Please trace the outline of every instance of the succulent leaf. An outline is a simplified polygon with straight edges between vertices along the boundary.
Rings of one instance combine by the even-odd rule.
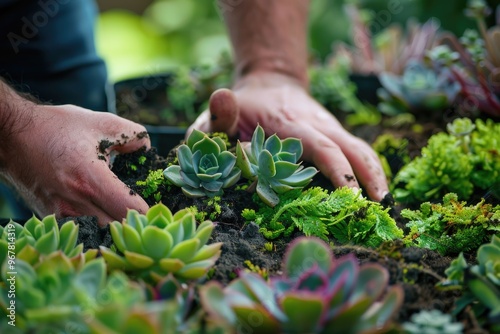
[[[256,187],[256,191],[260,199],[269,206],[272,207],[276,206],[279,202],[279,198],[275,192],[273,190],[268,182],[262,179],[260,179]]]
[[[249,157],[243,147],[243,144],[239,141],[237,142],[236,151],[236,165],[241,171],[241,175],[246,178],[252,180],[255,178],[256,174],[253,170],[252,167],[252,163],[249,161]]]
[[[280,300],[280,305],[289,320],[285,328],[286,332],[309,333],[317,332],[317,324],[320,323],[322,318],[324,309],[325,309],[324,300],[321,296],[306,293],[296,292],[290,292]]]
[[[167,256],[171,250],[174,243],[172,236],[168,233],[161,229],[156,226],[149,225],[145,228],[142,234],[142,240],[144,247],[145,253],[152,258],[156,260],[163,258]]]
[[[40,236],[38,240],[37,240],[35,244],[35,248],[39,253],[47,255],[53,252],[57,249],[59,241],[57,237],[57,233],[55,228],[52,228],[48,233],[44,234],[39,234]]]
[[[224,322],[231,323],[236,323],[236,316],[230,306],[226,301],[226,296],[220,284],[214,281],[213,281],[206,284],[200,291],[201,301],[203,305],[203,308],[211,314],[219,316]]]
[[[125,242],[123,238],[123,225],[117,221],[114,221],[109,224],[110,228],[110,232],[112,236],[114,244],[115,244],[119,251],[124,252],[127,248],[125,244]]]
[[[204,221],[199,225],[197,229],[194,237],[198,238],[200,241],[200,245],[205,245],[208,241],[214,228],[213,222],[209,221]]]
[[[205,245],[200,249],[199,249],[195,256],[191,259],[192,262],[196,262],[208,259],[213,257],[217,255],[220,251],[220,249],[222,245],[222,243],[214,243],[209,245]]]
[[[191,260],[194,256],[198,248],[200,243],[199,239],[189,239],[181,242],[175,245],[172,249],[169,255],[171,257],[176,258],[180,260],[185,263]]]
[[[205,133],[202,132],[202,131],[195,129],[194,129],[188,138],[187,137],[186,143],[189,148],[192,148],[194,145],[195,144],[200,141],[205,137]]]
[[[128,270],[130,266],[129,266],[127,261],[122,257],[108,249],[103,246],[100,246],[100,252],[103,257],[110,268],[110,269],[127,270]]]
[[[266,140],[264,144],[264,148],[272,155],[270,156],[274,156],[282,151],[282,143],[278,136],[274,134],[269,137]]]
[[[141,237],[138,231],[131,226],[127,224],[123,224],[123,238],[127,250],[138,253],[142,253],[144,252],[142,244]]]
[[[79,230],[77,225],[73,221],[69,221],[61,226],[60,231],[60,240],[61,248],[64,253],[68,254],[75,248],[78,236],[78,232]]]
[[[331,251],[324,243],[319,242],[314,238],[309,238],[307,239],[298,239],[292,243],[289,250],[284,258],[283,268],[286,275],[291,278],[294,279],[298,278],[301,274],[311,268],[314,264],[318,265],[318,268],[327,274],[329,272],[332,264],[333,258]]]
[[[261,151],[258,157],[259,171],[264,177],[268,179],[273,178],[276,174],[276,167],[272,155],[269,151],[265,150]]]
[[[173,221],[173,216],[171,211],[165,206],[158,203],[150,208],[147,212],[146,215],[147,221],[148,221],[150,225],[155,225],[160,228],[164,228],[167,225]],[[154,219],[160,219],[160,218],[164,220],[160,225],[153,223]]]
[[[180,260],[178,259],[164,258],[159,261],[159,264],[162,269],[166,272],[171,272],[175,274],[176,273],[182,268],[183,268],[185,264]]]
[[[205,275],[210,267],[214,265],[214,261],[210,260],[204,260],[206,261],[193,262],[183,267],[178,271],[176,273],[177,276],[187,279],[196,279]]]
[[[257,161],[256,158],[259,157],[261,151],[262,151],[265,139],[265,133],[263,128],[259,125],[258,125],[254,131],[251,141],[251,147],[250,145],[251,152],[252,157],[254,157],[254,161]]]
[[[178,147],[177,151],[177,155],[180,169],[186,173],[190,173],[194,172],[193,157],[193,153],[187,145],[182,145]]]
[[[154,259],[151,258],[145,255],[140,254],[135,252],[125,251],[124,254],[125,258],[129,264],[135,267],[135,268],[144,269],[151,267],[154,263]]]
[[[279,323],[273,318],[269,316],[269,312],[263,307],[257,304],[251,307],[247,306],[241,306],[237,305],[233,306],[233,310],[241,325],[245,327],[254,327],[256,323],[250,320],[255,319],[260,319],[257,321],[259,333],[266,334],[271,334],[279,332]]]
[[[383,270],[382,266],[375,264],[366,264],[360,269],[354,290],[351,297],[353,301],[362,296],[367,296],[373,299],[373,300],[377,300],[384,290],[387,285],[389,280],[389,276],[387,272]]]

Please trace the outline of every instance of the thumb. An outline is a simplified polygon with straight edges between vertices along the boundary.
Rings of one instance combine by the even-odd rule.
[[[226,132],[230,136],[236,135],[239,118],[239,107],[237,103],[236,97],[232,91],[228,89],[219,89],[212,94],[209,101],[210,121],[210,127],[212,131]]]
[[[231,136],[237,135],[239,116],[239,107],[236,100],[236,97],[231,90],[223,88],[224,89],[219,89],[212,93],[209,102],[209,110],[206,110],[202,113],[199,116],[188,129],[186,133],[186,139],[194,129],[196,129],[206,133],[209,132],[224,132]]]

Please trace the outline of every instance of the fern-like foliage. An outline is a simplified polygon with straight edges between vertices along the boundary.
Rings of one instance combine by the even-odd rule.
[[[457,254],[462,251],[468,252],[476,249],[490,238],[492,234],[500,232],[500,205],[494,206],[487,204],[483,200],[474,205],[466,205],[466,202],[460,202],[457,195],[453,193],[449,193],[443,197],[443,203],[433,204],[428,202],[422,203],[419,210],[404,209],[401,213],[403,217],[409,219],[407,226],[410,230],[409,234],[405,237],[405,244],[428,248],[439,252],[444,255],[449,254]]]
[[[279,204],[273,208],[261,206],[257,212],[246,209],[243,214],[244,218],[255,222],[261,227],[261,231],[266,238],[271,239],[284,235],[289,235],[294,231],[298,229],[308,236],[316,236],[326,240],[330,236],[342,243],[353,243],[370,247],[376,247],[385,241],[402,238],[403,234],[385,209],[378,203],[367,200],[358,192],[346,187],[338,189],[330,193],[326,190],[319,187],[313,187],[303,191],[295,190],[281,195]]]

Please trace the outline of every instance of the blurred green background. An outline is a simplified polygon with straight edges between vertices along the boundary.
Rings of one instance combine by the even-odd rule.
[[[181,65],[210,64],[216,62],[220,53],[224,50],[230,50],[230,46],[221,17],[215,0],[97,0],[101,11],[97,28],[97,49],[107,62],[111,81],[118,81],[127,78],[164,72]],[[373,10],[372,20],[369,25],[374,34],[393,22],[404,23],[409,17],[416,17],[421,23],[431,17],[437,17],[441,22],[442,28],[460,34],[468,27],[474,27],[474,22],[463,14],[467,0],[432,1],[428,0],[356,0],[365,8]],[[350,23],[343,9],[345,2],[354,0],[311,0],[309,42],[312,56],[323,59],[331,52],[332,43],[340,40],[349,42]],[[489,3],[493,8],[500,4],[500,0],[490,0]]]

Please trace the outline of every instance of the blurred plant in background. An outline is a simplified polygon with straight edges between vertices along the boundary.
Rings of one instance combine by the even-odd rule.
[[[488,2],[482,0],[458,0],[451,3],[436,4],[426,0],[341,0],[333,2],[325,0],[311,0],[309,34],[311,94],[330,110],[339,110],[350,113],[345,119],[347,125],[377,124],[381,114],[371,105],[376,105],[381,113],[392,116],[403,113],[442,110],[452,107],[458,110],[469,109],[465,104],[470,103],[473,108],[496,115],[500,105],[497,96],[500,85],[499,54],[494,46],[500,35],[498,26],[487,30],[492,23]],[[159,113],[160,122],[133,120],[148,124],[190,124],[205,107],[210,94],[217,88],[230,86],[232,69],[231,48],[216,0],[200,2],[193,0],[150,0],[147,6],[143,1],[137,13],[120,9],[102,11],[97,28],[97,47],[107,62],[112,83],[134,77],[149,77],[159,74],[171,73],[167,95],[162,99],[168,101]],[[179,120],[176,114],[178,110],[188,118]],[[226,55],[224,63],[231,66],[221,66],[221,55]],[[133,96],[130,100],[142,102],[141,96]],[[478,31],[474,36],[476,22],[466,16],[476,18]],[[103,5],[113,0],[99,0]],[[454,34],[464,36],[459,41]],[[441,39],[443,31],[449,31],[446,35]],[[489,3],[497,5],[498,0]]]
[[[161,72],[181,65],[191,65],[214,62],[221,51],[230,49],[229,41],[215,0],[207,1],[183,0],[126,1],[108,0],[97,0],[102,12],[97,25],[97,44],[98,50],[108,63],[111,81],[141,75]],[[404,23],[411,17],[415,17],[422,23],[431,17],[439,17],[443,28],[461,35],[466,28],[472,28],[475,24],[463,16],[466,0],[456,0],[450,3],[425,0],[357,0],[360,6],[371,11],[368,28],[375,35],[394,22]],[[331,52],[332,42],[337,41],[350,42],[350,19],[343,11],[344,4],[352,0],[311,0],[309,30],[311,54],[319,59],[325,59]],[[490,5],[494,4],[496,0],[489,0]]]
[[[441,42],[446,49],[442,52],[442,63],[450,69],[456,81],[460,83],[464,102],[463,109],[474,111],[479,110],[493,116],[500,116],[500,17],[500,3],[496,9],[495,24],[488,30],[485,19],[493,12],[484,0],[469,0],[465,11],[466,15],[474,19],[477,24],[477,30],[466,30],[461,38],[457,38],[454,34],[448,33],[443,36]]]
[[[217,11],[217,7],[214,1],[177,0],[155,0],[141,13],[135,13],[125,8],[107,10],[101,13],[98,21],[96,38],[98,51],[107,62],[110,78],[113,82],[127,78],[164,72],[183,65],[212,64],[217,60],[221,52],[230,50],[230,44],[222,21]],[[100,0],[100,6],[105,8],[108,1]]]

